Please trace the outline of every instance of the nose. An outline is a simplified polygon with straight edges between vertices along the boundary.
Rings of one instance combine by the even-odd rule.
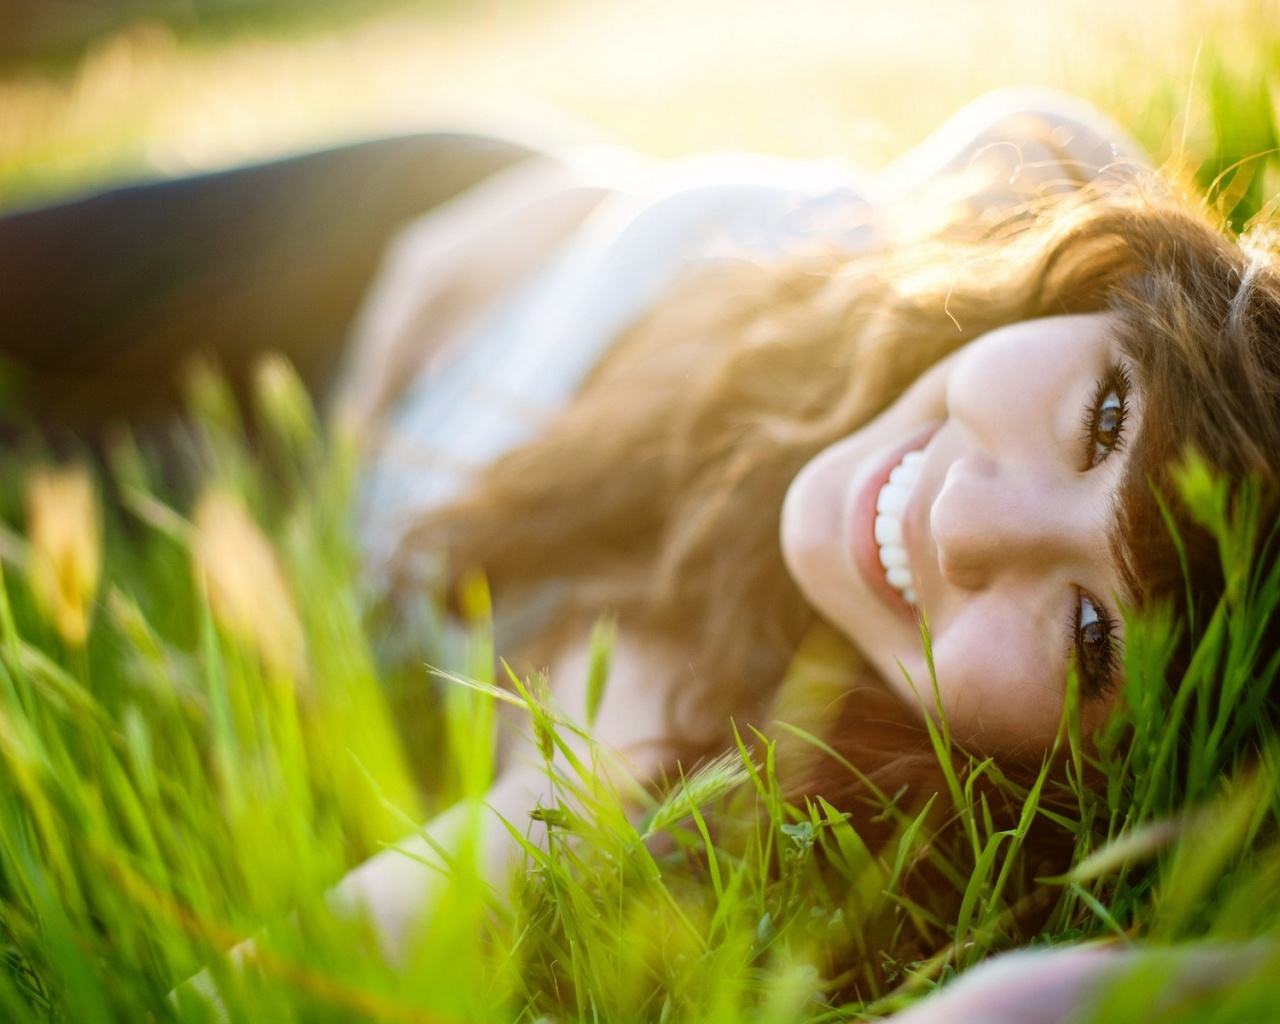
[[[1098,529],[1105,529],[1102,512],[1079,479],[1021,464],[1000,463],[981,454],[957,459],[950,467],[928,513],[941,576],[953,586],[977,590],[1002,573],[1024,571],[1040,574],[1065,560],[1087,559],[1093,545],[1100,543]]]

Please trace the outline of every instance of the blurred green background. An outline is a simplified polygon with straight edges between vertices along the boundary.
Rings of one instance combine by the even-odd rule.
[[[846,155],[874,169],[921,137],[957,106],[985,89],[1008,84],[1044,84],[1084,96],[1111,113],[1164,163],[1192,167],[1239,221],[1280,190],[1273,157],[1280,92],[1280,0],[851,0],[0,0],[0,206],[38,200],[124,178],[196,171],[351,138],[461,124],[549,142],[605,137],[664,156],[724,148],[765,150],[798,156]]]
[[[219,32],[249,24],[276,24],[292,28],[304,23],[358,16],[393,6],[394,0],[0,0],[0,60],[38,63],[72,58],[93,40],[142,19],[162,23],[187,34]]]

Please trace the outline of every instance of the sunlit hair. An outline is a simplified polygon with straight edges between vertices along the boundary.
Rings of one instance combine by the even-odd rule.
[[[877,415],[931,364],[988,330],[1040,316],[1108,311],[1115,315],[1145,416],[1128,442],[1131,455],[1112,542],[1141,605],[1185,591],[1184,574],[1156,495],[1168,506],[1184,543],[1192,589],[1201,604],[1212,604],[1222,586],[1215,546],[1183,513],[1170,481],[1170,466],[1191,445],[1233,481],[1251,473],[1263,483],[1264,517],[1275,512],[1280,445],[1280,288],[1274,239],[1259,232],[1241,244],[1155,176],[1116,176],[997,223],[951,223],[931,237],[851,259],[828,254],[778,267],[740,261],[698,271],[622,338],[545,437],[493,464],[469,496],[425,521],[410,542],[443,546],[454,567],[484,569],[501,610],[536,602],[554,587],[556,613],[527,649],[532,661],[547,663],[565,638],[578,637],[601,614],[616,614],[629,634],[677,647],[698,685],[679,689],[686,705],[670,709],[694,753],[726,742],[727,711],[742,719],[762,718],[799,645],[817,620],[783,567],[778,518],[787,486],[809,458]],[[932,784],[938,765],[913,717],[864,670],[852,670],[828,740],[884,791]],[[845,769],[804,773],[795,784],[853,810],[861,783]]]

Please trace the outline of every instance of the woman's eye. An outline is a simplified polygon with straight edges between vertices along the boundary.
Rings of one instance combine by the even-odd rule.
[[[1127,372],[1122,366],[1115,366],[1098,381],[1093,397],[1086,409],[1083,442],[1086,468],[1093,468],[1122,446],[1127,408],[1127,400],[1130,384]]]
[[[1118,661],[1117,646],[1111,617],[1107,610],[1084,592],[1080,592],[1076,607],[1073,626],[1073,653],[1083,691],[1087,696],[1100,697],[1113,690]]]
[[[1107,394],[1098,410],[1097,423],[1094,432],[1095,451],[1104,454],[1113,450],[1119,442],[1124,413],[1123,403],[1117,392],[1113,390]]]

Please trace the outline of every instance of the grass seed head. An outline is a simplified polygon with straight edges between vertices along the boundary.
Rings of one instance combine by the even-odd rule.
[[[301,451],[313,446],[320,435],[315,410],[304,383],[289,360],[279,353],[272,352],[263,356],[255,365],[254,374],[255,391],[259,407],[264,417],[281,437],[296,450]]]
[[[197,573],[204,578],[213,617],[222,629],[250,645],[273,673],[300,681],[305,673],[305,639],[294,601],[273,548],[240,500],[225,490],[212,489],[199,499],[193,515],[195,527],[193,555]]]
[[[88,637],[92,605],[100,579],[102,550],[101,518],[96,491],[88,470],[83,465],[57,469],[43,468],[33,471],[27,478],[24,498],[30,551],[29,582],[38,606],[66,643],[80,647]]]

